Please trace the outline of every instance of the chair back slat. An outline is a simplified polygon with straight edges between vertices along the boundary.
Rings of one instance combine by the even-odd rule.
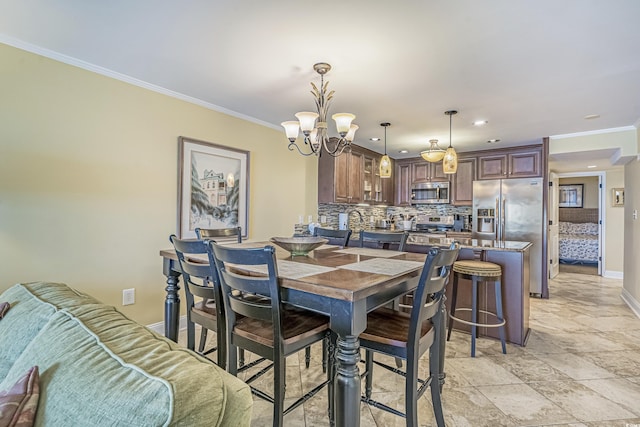
[[[364,247],[366,242],[375,242],[378,246],[382,245],[383,248],[388,248],[389,244],[398,244],[398,251],[404,251],[404,249],[408,235],[408,232],[401,232],[396,233],[367,231],[361,229],[359,237],[360,243],[360,247]]]
[[[199,297],[216,301],[218,296],[216,291],[218,279],[213,262],[213,258],[208,255],[207,244],[199,240],[189,240],[179,239],[173,234],[170,239],[176,251],[184,282],[188,303],[192,303],[194,295]],[[189,255],[200,255],[200,259],[196,261],[189,259]],[[207,256],[208,262],[202,256]]]
[[[454,243],[449,249],[431,248],[428,254],[420,277],[418,286],[414,294],[413,306],[411,312],[411,319],[407,343],[409,348],[417,349],[419,345],[420,335],[423,323],[427,321],[434,322],[438,316],[441,316],[444,291],[449,278],[451,269],[453,262],[457,259],[459,251],[459,243]]]
[[[330,243],[338,243],[340,246],[347,247],[352,233],[352,229],[342,230],[337,230],[318,227],[315,227],[313,233],[314,237],[315,236],[325,237],[330,239]]]
[[[280,291],[277,278],[277,267],[274,247],[269,245],[262,248],[235,248],[222,246],[209,241],[209,250],[213,254],[214,260],[219,276],[223,299],[227,315],[227,329],[232,332],[237,315],[249,317],[272,322],[274,330],[274,337],[281,339],[281,314],[282,308],[281,304]],[[265,274],[257,275],[249,275],[241,274],[234,270],[234,265],[257,266],[266,266]],[[264,299],[256,299],[254,295],[262,295]]]
[[[195,231],[197,238],[201,240],[206,239],[224,238],[236,236],[238,244],[242,242],[242,231],[240,226],[236,227],[216,229],[212,229],[196,228]]]

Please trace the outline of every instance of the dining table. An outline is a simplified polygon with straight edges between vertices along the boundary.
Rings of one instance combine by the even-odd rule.
[[[240,243],[224,243],[239,247],[263,247],[268,244],[276,247],[277,266],[282,299],[289,304],[326,315],[329,319],[331,329],[336,335],[335,359],[337,370],[334,380],[335,400],[335,426],[355,427],[360,425],[360,411],[361,387],[359,367],[360,355],[359,335],[367,328],[367,313],[394,300],[416,288],[427,254],[371,248],[345,247],[325,244],[303,256],[295,256],[269,242],[247,242]],[[160,250],[163,261],[163,273],[166,277],[165,322],[165,335],[172,340],[177,341],[180,313],[179,283],[180,269],[174,249]],[[444,381],[444,371],[439,373],[441,386]]]

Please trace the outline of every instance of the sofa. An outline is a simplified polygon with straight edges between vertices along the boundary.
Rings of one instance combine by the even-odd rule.
[[[63,284],[39,282],[15,285],[0,295],[0,346],[0,425],[27,426],[31,415],[33,425],[40,426],[247,426],[251,424],[252,396],[248,386],[210,361],[131,320],[114,308]],[[14,414],[14,424],[2,419],[15,407],[23,410],[23,414]]]

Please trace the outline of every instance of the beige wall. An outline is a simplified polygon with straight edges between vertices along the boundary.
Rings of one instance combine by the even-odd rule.
[[[612,207],[612,189],[625,186],[624,170],[611,170],[606,172],[605,181],[604,220],[606,225],[605,230],[605,239],[604,246],[606,249],[603,275],[608,276],[618,277],[624,272],[624,247],[623,243],[626,239],[625,235],[624,218],[624,207]]]
[[[635,304],[636,313],[640,316],[640,264],[638,261],[640,258],[640,219],[633,219],[633,211],[640,211],[640,172],[640,160],[633,160],[625,166],[624,178],[626,183],[625,188],[624,223],[625,230],[624,249],[624,289],[628,297],[632,299],[632,304]],[[640,151],[640,134],[637,141],[639,153]]]
[[[633,129],[618,131],[584,135],[562,138],[555,138],[551,139],[549,147],[549,155],[552,156],[557,154],[566,153],[592,151],[613,148],[620,148],[620,157],[635,156],[638,151],[636,145],[637,131]]]
[[[587,176],[583,177],[579,177],[559,178],[559,185],[579,184],[583,184],[583,208],[599,208],[599,180],[597,176]]]
[[[0,44],[0,256],[0,293],[14,283],[39,280],[64,282],[119,308],[126,314],[146,325],[163,320],[164,280],[158,251],[169,246],[168,236],[176,230],[177,165],[177,138],[181,135],[250,151],[249,238],[265,239],[274,235],[291,235],[298,215],[317,212],[317,159],[304,158],[286,149],[286,140],[281,132],[97,74]],[[136,288],[136,305],[120,307],[123,288]]]

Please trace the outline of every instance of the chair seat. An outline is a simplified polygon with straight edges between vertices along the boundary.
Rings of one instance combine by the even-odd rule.
[[[463,260],[454,262],[452,270],[457,273],[475,276],[496,277],[501,276],[502,272],[501,266],[490,262],[473,260]]]
[[[287,308],[282,312],[283,318],[282,322],[284,330],[282,331],[285,344],[290,344],[328,330],[329,326],[328,318],[323,315],[317,314],[304,310],[292,308]],[[253,318],[245,317],[237,321],[234,327],[235,334],[271,347],[273,346],[273,327],[271,322],[261,320]]]
[[[407,347],[407,342],[408,332],[410,325],[410,314],[386,308],[380,308],[368,314],[367,321],[367,328],[360,336],[360,340],[367,340],[397,347]],[[431,321],[426,321],[422,323],[421,337],[426,336],[433,328]]]
[[[207,301],[205,304],[205,301],[200,301],[195,303],[192,309],[195,313],[196,312],[202,316],[206,317],[210,317],[214,322],[216,319],[216,307],[214,301]]]

